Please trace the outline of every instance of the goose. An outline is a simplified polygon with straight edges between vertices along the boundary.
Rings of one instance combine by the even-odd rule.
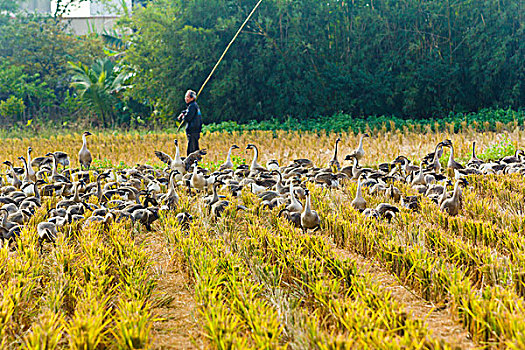
[[[266,168],[271,171],[279,171],[280,169],[279,162],[275,159],[270,159],[267,163]]]
[[[64,182],[69,183],[70,181],[69,179],[62,175],[58,173],[57,168],[57,155],[56,157],[55,153],[47,153],[46,156],[51,156],[53,159],[52,173],[51,176],[52,181],[57,182]]]
[[[176,219],[183,229],[188,230],[189,228],[190,223],[193,221],[193,216],[190,214],[186,212],[181,212],[176,215]]]
[[[387,203],[381,203],[377,205],[375,209],[379,214],[382,218],[386,218],[389,223],[393,217],[394,218],[396,214],[400,212],[399,208],[391,204]]]
[[[447,213],[452,216],[456,216],[459,212],[461,204],[461,190],[460,185],[465,185],[469,183],[464,178],[460,178],[460,179],[456,181],[453,194],[451,198],[445,199],[443,201],[440,205],[440,210]]]
[[[401,205],[406,208],[413,211],[417,211],[421,209],[420,198],[419,196],[413,195],[415,196],[410,196],[402,197],[401,200]]]
[[[302,212],[303,210],[303,205],[295,198],[293,185],[291,183],[289,193],[291,202],[286,208],[290,213],[295,212]]]
[[[17,225],[8,220],[9,212],[8,210],[3,207],[1,208],[0,209],[0,213],[3,213],[3,217],[1,223],[0,222],[0,227],[2,227],[8,230],[9,230],[15,226]]]
[[[395,164],[399,164],[401,168],[405,175],[416,171],[419,170],[419,167],[413,164],[411,164],[410,160],[405,156],[400,155],[392,162]]]
[[[439,142],[436,146],[433,155],[432,161],[427,169],[428,171],[432,171],[438,174],[441,170],[441,166],[440,159],[443,153],[443,142]],[[423,160],[422,165],[423,163],[426,160]]]
[[[258,158],[258,148],[253,144],[248,144],[246,148],[247,149],[253,149],[254,151],[254,155],[250,168],[249,168],[252,173],[261,171],[265,171],[268,170],[258,164],[257,162]]]
[[[95,215],[93,212],[93,215],[86,219],[83,224],[83,228],[85,228],[89,226],[94,223],[100,223],[105,227],[107,228],[110,224],[116,221],[116,214],[112,212],[108,212],[103,215]]]
[[[308,189],[305,190],[306,198],[306,203],[303,211],[300,217],[301,221],[301,226],[304,232],[308,231],[306,230],[312,229],[315,231],[320,228],[320,220],[319,216],[316,211],[311,209],[311,195]]]
[[[476,157],[476,143],[477,142],[473,141],[472,146],[472,155],[470,159],[467,163],[467,167],[474,167],[478,168],[483,162],[483,161]]]
[[[17,158],[22,161],[24,165],[24,182],[26,183],[35,182],[36,180],[36,176],[34,172],[34,170],[32,176],[29,174],[29,168],[28,163],[24,157],[22,156],[21,156]]]
[[[72,199],[64,200],[61,201],[56,204],[56,208],[62,208],[66,209],[73,205],[74,205],[81,202],[81,199],[79,193],[79,188],[84,185],[84,181],[82,181],[74,183],[74,194]]]
[[[178,173],[179,174],[178,170],[172,170],[170,173],[169,181],[168,186],[168,192],[164,195],[159,198],[161,203],[162,203],[167,206],[169,210],[175,210],[177,206],[179,201],[179,197],[176,190],[175,185],[175,177]]]
[[[145,226],[148,231],[152,230],[151,226],[153,222],[159,219],[158,208],[154,207],[149,207],[151,208],[138,209],[134,211],[133,210],[132,216],[134,220],[139,222]]]
[[[27,177],[26,181],[29,181],[36,182],[36,174],[32,167],[31,162],[31,157],[32,147],[28,147],[27,152],[27,162],[25,162],[26,166],[26,177]]]
[[[446,139],[443,143],[443,146],[446,146],[450,148],[450,156],[447,164],[447,168],[452,169],[464,169],[463,165],[454,160],[454,148],[451,141],[451,140]]]
[[[57,167],[59,163],[60,164],[62,165],[64,169],[70,165],[70,162],[68,154],[64,152],[59,151],[55,151],[54,153],[56,157],[57,163]]]
[[[426,178],[425,180],[422,164],[419,169],[419,174],[416,178],[415,176],[411,182],[412,187],[413,186],[418,185],[426,185]]]
[[[194,166],[193,173],[190,180],[191,187],[192,187],[200,191],[203,191],[207,183],[205,177],[201,174],[198,171],[198,163],[199,162],[195,161]]]
[[[217,187],[225,183],[221,182],[223,181],[215,181],[212,186],[212,190],[213,194],[209,197],[204,198],[204,202],[208,208],[208,213],[210,212],[213,205],[214,204],[219,201],[219,195],[218,197]]]
[[[176,152],[175,156],[176,157],[172,158],[170,156],[165,153],[158,151],[154,152],[157,157],[163,162],[168,165],[168,167],[172,170],[176,170],[180,173],[178,174],[184,175],[186,172],[186,168],[180,154],[180,151],[177,138],[174,141]]]
[[[31,160],[28,160],[28,161],[31,165],[31,166],[39,169],[42,167],[46,166],[50,166],[52,162],[52,160],[50,157],[44,156],[40,156],[42,157],[37,157]]]
[[[194,152],[187,156],[183,161],[184,166],[186,172],[190,170],[192,165],[196,162],[200,162],[201,161],[203,156],[207,154],[207,150],[206,149],[202,149]]]
[[[21,209],[16,212],[10,215],[9,214],[8,220],[13,223],[17,224],[22,225],[29,221],[33,215],[33,213],[26,209]]]
[[[401,198],[401,191],[396,187],[392,184],[386,189],[385,193],[387,197],[388,198],[392,199],[396,202],[399,202]]]
[[[56,240],[58,233],[57,229],[55,224],[50,222],[42,222],[37,225],[38,241],[40,247],[40,251],[42,254],[43,246],[43,242],[46,241],[54,244]]]
[[[517,163],[521,162],[521,158],[520,156],[524,154],[523,150],[519,149],[516,149],[515,154],[512,156],[506,156],[501,159],[501,162],[508,164],[513,163]]]
[[[281,195],[286,193],[287,191],[285,187],[283,186],[282,181],[282,175],[280,171],[276,170],[272,170],[270,174],[276,174],[278,177],[278,179],[275,185],[275,191]]]
[[[370,137],[368,133],[364,133],[366,134],[361,135],[359,143],[358,148],[354,150],[351,154],[352,155],[359,161],[360,160],[364,157],[365,152],[363,146],[363,139],[366,137]]]
[[[11,179],[12,177],[11,184],[11,185],[18,189],[20,189],[22,182],[18,177],[16,174],[12,164],[10,161],[5,161],[2,163],[6,165],[10,168],[11,174]]]
[[[359,211],[362,211],[366,209],[366,204],[367,204],[366,200],[362,197],[362,182],[359,178],[356,193],[354,200],[351,203],[352,207]]]
[[[14,242],[19,237],[21,232],[24,227],[25,226],[15,225],[10,229],[3,233],[3,237],[0,237],[1,238],[2,238],[4,242],[7,241],[8,245]]]
[[[329,163],[329,167],[330,169],[335,168],[337,172],[341,170],[341,168],[340,164],[337,158],[338,149],[338,145],[341,140],[339,137],[336,140],[335,144],[334,153],[333,157]]]
[[[83,143],[78,155],[80,164],[82,170],[82,167],[88,171],[92,162],[92,156],[90,151],[88,150],[86,137],[92,135],[90,132],[87,131],[82,134],[82,139]]]
[[[228,151],[226,162],[219,167],[219,171],[223,171],[229,169],[233,169],[234,164],[233,163],[231,159],[231,154],[234,149],[239,149],[239,146],[238,146],[234,144],[234,145],[231,146]]]

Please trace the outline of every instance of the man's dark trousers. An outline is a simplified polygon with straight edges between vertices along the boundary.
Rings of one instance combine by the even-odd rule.
[[[188,156],[192,153],[198,150],[199,150],[199,144],[198,142],[200,137],[200,133],[190,133],[192,134],[187,134],[188,143],[187,154]]]

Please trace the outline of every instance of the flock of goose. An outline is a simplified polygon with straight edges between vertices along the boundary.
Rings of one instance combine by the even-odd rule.
[[[45,206],[47,211],[42,221],[36,226],[41,249],[44,242],[55,242],[60,227],[74,223],[86,227],[97,221],[106,225],[124,220],[142,223],[148,230],[162,211],[176,210],[181,192],[201,198],[208,215],[218,217],[230,206],[236,205],[238,209],[247,209],[240,203],[233,203],[218,192],[226,191],[235,199],[245,187],[260,198],[260,208],[281,208],[278,214],[304,230],[318,230],[320,223],[319,216],[312,207],[311,195],[306,186],[307,182],[332,189],[340,188],[347,181],[357,181],[357,191],[351,205],[366,216],[390,220],[400,211],[399,206],[418,211],[421,196],[428,196],[443,211],[456,216],[461,209],[461,186],[466,184],[465,175],[478,174],[525,172],[525,164],[522,151],[494,162],[484,162],[476,157],[474,143],[470,160],[464,166],[456,161],[452,143],[449,139],[438,143],[433,152],[425,156],[417,167],[405,156],[399,156],[390,163],[381,163],[375,168],[360,167],[359,163],[365,155],[363,140],[370,135],[363,134],[356,149],[343,159],[353,162],[351,166],[341,167],[338,158],[339,137],[335,143],[334,155],[325,168],[316,167],[310,159],[295,159],[290,165],[282,166],[275,160],[269,160],[265,168],[258,163],[259,151],[255,144],[248,144],[245,149],[254,151],[251,165],[243,164],[234,169],[232,154],[239,146],[231,145],[225,163],[212,172],[197,165],[206,154],[207,150],[200,150],[182,158],[175,139],[175,157],[159,151],[154,154],[168,166],[162,171],[146,164],[126,169],[107,169],[101,172],[91,169],[92,156],[87,146],[88,131],[82,135],[83,142],[78,157],[80,168],[71,169],[68,155],[63,152],[51,152],[33,159],[31,146],[27,151],[27,157],[18,157],[24,166],[17,168],[9,160],[3,163],[9,168],[6,177],[0,176],[0,241],[4,244],[13,243],[39,207]],[[362,194],[363,188],[367,188],[370,195],[382,195],[389,203],[382,203],[371,209]],[[406,196],[394,185],[398,181],[413,187],[419,195]],[[447,167],[454,176],[448,177],[440,162],[445,147],[451,148]],[[181,211],[176,219],[185,226],[193,219],[190,214]],[[89,198],[93,196],[99,200],[95,203]],[[447,189],[452,185],[455,180],[452,192]],[[46,196],[54,199],[45,202]]]

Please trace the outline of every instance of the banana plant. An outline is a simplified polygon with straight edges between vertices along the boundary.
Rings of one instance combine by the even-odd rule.
[[[69,66],[72,77],[72,81],[70,85],[76,90],[79,98],[96,114],[100,117],[103,125],[106,127],[109,119],[114,126],[115,120],[115,112],[114,107],[118,99],[118,93],[129,86],[128,82],[132,75],[132,73],[125,72],[121,67],[117,65],[107,58],[96,60],[93,65],[89,67],[80,62],[77,64],[69,62]]]

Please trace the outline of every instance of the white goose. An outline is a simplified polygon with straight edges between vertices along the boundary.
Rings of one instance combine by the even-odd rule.
[[[234,144],[229,149],[227,156],[226,162],[220,166],[219,171],[221,171],[234,168],[233,167],[233,163],[231,159],[231,154],[233,149],[239,149],[239,147],[238,146]]]
[[[250,172],[262,171],[266,171],[267,169],[261,166],[257,163],[258,157],[258,148],[253,144],[248,144],[246,148],[247,149],[253,149],[254,151],[254,157],[251,164],[250,168]]]

